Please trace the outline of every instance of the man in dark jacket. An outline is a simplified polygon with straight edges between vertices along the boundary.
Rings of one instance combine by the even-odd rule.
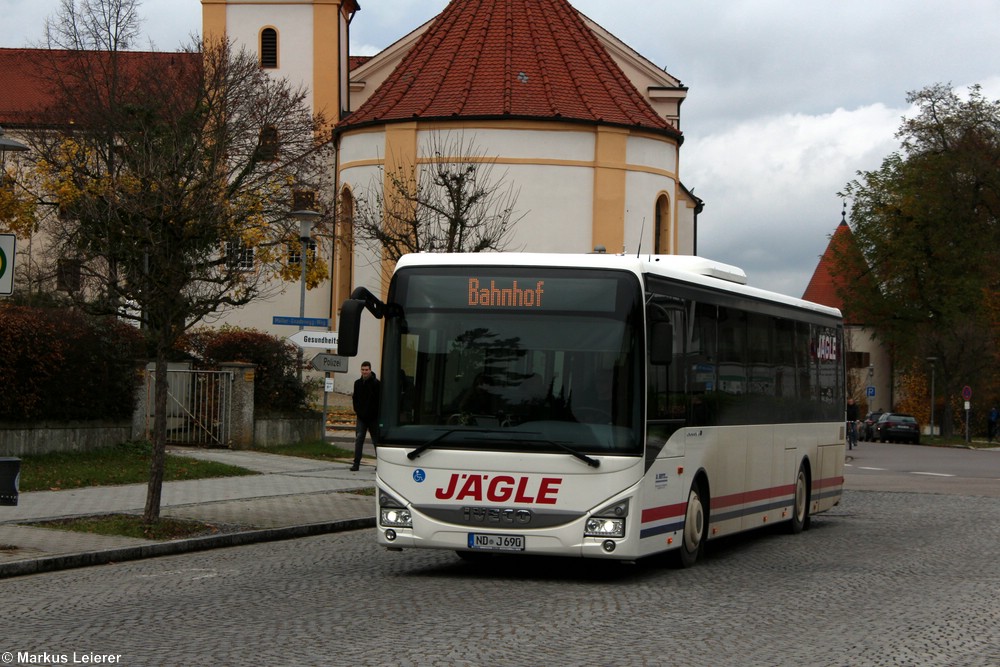
[[[380,403],[380,383],[372,369],[370,362],[364,361],[361,365],[361,377],[354,383],[353,400],[353,407],[356,414],[356,434],[354,460],[351,470],[355,471],[359,470],[366,432],[370,433],[373,445],[377,447],[377,426]]]

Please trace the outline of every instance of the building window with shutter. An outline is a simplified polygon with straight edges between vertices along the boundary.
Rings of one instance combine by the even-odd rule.
[[[57,290],[64,291],[72,294],[80,291],[81,286],[82,262],[77,259],[59,259],[56,272]]]
[[[262,129],[260,134],[257,157],[260,161],[271,162],[276,161],[278,157],[278,153],[279,137],[277,129],[273,126],[267,126]]]
[[[300,240],[286,243],[287,260],[288,266],[298,266],[301,262],[301,250],[302,244]],[[317,252],[318,248],[316,240],[310,239],[307,244],[307,259],[310,265],[317,260]]]
[[[274,69],[278,67],[278,44],[277,33],[274,28],[264,28],[260,34],[260,64],[262,68],[270,69]]]
[[[248,246],[239,240],[226,241],[226,254],[229,266],[233,271],[244,272],[254,271],[254,249]]]

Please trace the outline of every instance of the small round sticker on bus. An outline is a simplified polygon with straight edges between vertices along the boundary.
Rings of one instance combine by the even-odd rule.
[[[414,470],[412,476],[415,482],[420,483],[424,482],[426,479],[426,474],[424,470],[419,468]]]

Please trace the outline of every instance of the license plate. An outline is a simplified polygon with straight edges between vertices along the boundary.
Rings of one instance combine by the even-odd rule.
[[[514,552],[523,551],[525,547],[525,538],[521,535],[503,535],[476,533],[468,533],[468,548],[475,550]]]

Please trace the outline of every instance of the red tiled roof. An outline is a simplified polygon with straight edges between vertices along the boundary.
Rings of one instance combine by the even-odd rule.
[[[368,61],[372,59],[372,56],[362,56],[351,55],[349,58],[349,70],[352,71],[368,62]]]
[[[71,121],[73,117],[73,109],[65,107],[52,82],[57,72],[68,72],[81,66],[86,58],[107,58],[106,52],[0,48],[0,125],[13,128]],[[190,65],[193,58],[196,65],[200,64],[200,53],[150,52],[119,52],[124,72],[145,70],[147,65],[153,67],[165,77],[170,77],[181,65]],[[89,61],[90,65],[101,65],[101,61]]]
[[[555,119],[641,128],[677,136],[681,134],[656,113],[628,79],[567,0],[453,0],[432,23],[394,71],[362,106],[341,122],[337,128],[415,119],[494,118]]]
[[[840,309],[846,324],[864,324],[852,317],[851,309],[845,304],[840,294],[840,289],[845,283],[844,278],[833,275],[832,266],[836,252],[858,252],[854,242],[852,234],[846,221],[842,221],[837,227],[808,284],[802,298],[812,302]]]

